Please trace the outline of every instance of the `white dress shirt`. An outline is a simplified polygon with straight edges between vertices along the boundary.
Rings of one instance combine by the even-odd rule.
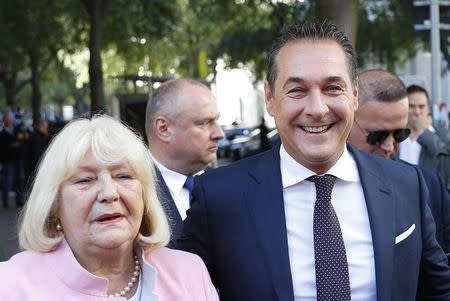
[[[190,207],[190,197],[188,189],[184,188],[184,184],[187,178],[187,176],[171,170],[167,168],[160,163],[152,156],[155,165],[159,170],[168,188],[183,221],[187,216],[186,212]]]
[[[399,156],[400,159],[410,163],[411,164],[418,165],[419,161],[419,157],[421,152],[421,145],[415,140],[413,140],[408,137],[407,139],[400,143]]]
[[[337,177],[332,193],[332,203],[339,220],[346,250],[349,272],[352,301],[376,301],[376,283],[374,257],[371,231],[365,199],[360,181],[356,163],[346,148],[338,161],[327,173]],[[296,162],[286,151],[282,145],[280,151],[280,164],[282,180],[290,262],[293,283],[294,295],[296,301],[316,300],[316,288],[313,227],[313,220],[314,204],[316,199],[315,184],[305,179],[316,174]]]

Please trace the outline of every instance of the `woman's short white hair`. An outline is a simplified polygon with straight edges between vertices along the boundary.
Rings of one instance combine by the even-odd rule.
[[[56,210],[58,203],[60,186],[66,180],[71,177],[87,152],[91,150],[98,159],[108,163],[127,162],[130,166],[143,187],[144,212],[139,233],[134,243],[144,247],[155,248],[166,245],[170,238],[170,231],[166,216],[157,196],[155,171],[149,152],[142,139],[126,126],[116,119],[103,115],[97,115],[90,119],[79,119],[71,122],[63,128],[50,144],[41,161],[28,199],[21,215],[19,230],[19,245],[23,249],[45,252],[53,250],[59,245],[63,238],[62,232],[56,230],[57,219]]]

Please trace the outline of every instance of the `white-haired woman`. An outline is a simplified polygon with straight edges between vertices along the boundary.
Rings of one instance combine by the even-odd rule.
[[[23,212],[19,232],[19,244],[25,251],[0,264],[0,299],[9,301],[44,300],[137,300],[141,301],[160,300],[219,300],[202,260],[195,255],[163,247],[170,239],[168,223],[157,197],[153,167],[148,151],[141,139],[119,121],[107,116],[96,116],[91,119],[82,119],[71,122],[52,141],[39,167],[31,193]]]

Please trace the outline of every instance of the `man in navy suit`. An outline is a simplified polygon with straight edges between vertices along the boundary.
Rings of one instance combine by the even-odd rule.
[[[193,183],[193,175],[203,171],[208,165],[216,160],[218,141],[223,138],[223,132],[217,121],[219,114],[215,98],[207,86],[197,81],[189,79],[174,79],[161,84],[154,92],[148,101],[146,115],[146,131],[150,153],[153,157],[160,189],[160,197],[171,226],[172,237],[169,246],[176,247],[176,240],[181,232],[183,220],[186,216],[186,211],[190,205],[190,193]]]
[[[387,71],[378,69],[362,71],[358,76],[359,105],[355,115],[355,120],[348,139],[349,144],[361,150],[379,155],[389,159],[395,159],[398,154],[400,143],[408,137],[411,130],[407,128],[408,116],[408,95],[406,87],[397,76]],[[430,206],[436,225],[436,238],[446,254],[450,252],[450,198],[443,180],[437,172],[419,167],[425,179],[430,196]]]
[[[197,178],[194,187],[194,201],[184,225],[183,233],[178,242],[180,248],[200,255],[205,262],[222,301],[267,301],[322,300],[320,295],[332,293],[327,300],[417,300],[450,300],[450,272],[445,255],[435,239],[435,226],[428,205],[428,192],[421,172],[415,167],[356,150],[346,144],[357,107],[356,60],[351,44],[342,32],[326,21],[285,27],[267,55],[268,68],[264,91],[267,109],[274,118],[282,141],[281,145],[261,154],[209,172]],[[317,230],[315,203],[329,197],[318,184],[324,179],[336,178],[332,191],[330,212],[318,209],[328,221],[331,210],[335,213],[333,229],[340,227],[341,233],[335,232],[326,241],[328,226]],[[343,242],[346,249],[335,258],[344,269],[331,269],[326,282],[318,281],[324,278],[323,249],[319,243],[335,246]],[[337,283],[346,284],[345,296],[339,292]]]

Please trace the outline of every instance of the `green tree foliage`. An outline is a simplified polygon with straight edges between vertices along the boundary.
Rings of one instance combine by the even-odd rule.
[[[8,104],[13,105],[20,89],[32,82],[34,116],[38,116],[42,95],[49,101],[55,100],[60,104],[82,98],[74,87],[73,76],[61,66],[59,53],[70,54],[88,48],[91,56],[89,68],[90,77],[91,109],[104,109],[103,80],[126,74],[137,74],[171,77],[176,76],[192,77],[210,81],[214,79],[217,59],[222,59],[229,68],[247,66],[253,71],[255,81],[264,77],[266,52],[281,26],[315,18],[328,18],[350,33],[356,32],[356,46],[360,66],[370,63],[384,65],[394,71],[396,65],[415,54],[417,42],[412,30],[411,4],[409,0],[307,0],[303,1],[289,0],[138,0],[134,1],[118,0],[83,0],[77,1],[20,0],[16,1],[0,1],[0,82]],[[48,81],[59,81],[61,88],[53,87]],[[52,92],[41,92],[40,82],[45,82],[45,88]],[[63,97],[68,92],[72,97]],[[358,22],[352,22],[357,16]]]
[[[391,71],[395,71],[395,67],[405,62],[406,59],[414,56],[416,52],[418,39],[414,34],[413,29],[412,7],[409,0],[395,0],[387,1],[361,0],[361,4],[359,12],[358,30],[356,46],[357,52],[359,56],[359,65],[363,66],[367,63],[376,63],[384,65]]]
[[[160,0],[147,1],[143,0],[137,1],[115,0],[104,1],[100,0],[81,0],[87,14],[87,18],[89,33],[89,42],[90,58],[89,67],[91,98],[91,111],[105,110],[103,91],[103,71],[101,51],[109,48],[113,48],[117,51],[117,55],[130,60],[136,52],[140,53],[139,49],[134,48],[131,42],[133,38],[141,40],[148,36],[152,38],[160,38],[166,33],[168,29],[167,25],[176,19],[174,14],[176,10],[175,2]]]
[[[254,72],[255,80],[262,78],[264,74],[265,66],[265,55],[273,40],[276,36],[280,28],[285,24],[289,24],[302,21],[311,17],[310,5],[306,2],[302,3],[298,1],[259,1],[240,1],[230,8],[230,16],[232,16],[232,22],[223,30],[222,37],[212,53],[212,59],[223,58],[227,66],[231,68],[240,67],[244,64],[248,65]]]
[[[0,8],[2,15],[0,28],[2,28],[2,35],[0,51],[0,67],[1,79],[5,90],[8,105],[14,106],[14,98],[24,83],[30,82],[32,86],[32,97],[31,101],[34,121],[40,118],[41,100],[41,80],[42,72],[46,70],[51,63],[57,61],[56,51],[62,48],[69,50],[73,44],[73,29],[67,26],[64,12],[67,6],[67,1],[23,0],[21,1],[2,1]],[[21,83],[17,83],[17,74],[26,68],[30,71],[30,78]]]

